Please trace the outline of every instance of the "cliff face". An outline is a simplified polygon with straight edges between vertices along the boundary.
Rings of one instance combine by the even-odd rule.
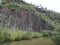
[[[13,9],[15,10],[8,8],[10,7],[2,7],[4,8],[0,8],[0,26],[8,27],[13,29],[17,29],[18,28],[19,29],[31,31],[38,31],[38,32],[42,30],[46,30],[44,29],[48,30],[52,30],[54,28],[46,22],[38,16],[35,10],[30,10],[19,8]]]

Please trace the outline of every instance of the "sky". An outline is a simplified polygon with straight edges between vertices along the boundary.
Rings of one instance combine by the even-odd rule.
[[[57,12],[60,12],[60,0],[23,0],[26,1],[28,3],[32,3],[33,4],[41,6],[40,5],[40,4],[44,7],[46,7],[48,9],[53,10]]]

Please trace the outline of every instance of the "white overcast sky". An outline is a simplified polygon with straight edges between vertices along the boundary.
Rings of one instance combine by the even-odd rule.
[[[47,9],[53,9],[55,11],[60,12],[60,0],[25,0],[26,2],[31,3],[37,5],[43,4],[42,5],[43,7],[47,7]]]

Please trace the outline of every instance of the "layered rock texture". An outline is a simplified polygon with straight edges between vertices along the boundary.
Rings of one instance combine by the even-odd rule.
[[[12,5],[9,5],[9,6],[2,6],[2,7],[0,7],[0,26],[2,26],[2,27],[8,27],[8,28],[17,29],[18,28],[18,29],[25,30],[25,31],[35,31],[35,32],[40,32],[41,30],[52,30],[53,29],[53,26],[50,25],[50,24],[47,23],[46,21],[41,18],[37,13],[37,11],[35,9],[32,9],[28,6],[28,4],[27,5],[26,4],[24,9],[24,5],[25,3],[19,6],[15,6],[15,8],[11,8],[12,7]],[[11,6],[10,8],[9,6]],[[18,0],[17,0],[18,1]],[[20,0],[19,1],[20,1]],[[3,4],[4,5],[4,4]],[[23,6],[22,5],[23,5]],[[28,8],[27,8],[28,7]]]

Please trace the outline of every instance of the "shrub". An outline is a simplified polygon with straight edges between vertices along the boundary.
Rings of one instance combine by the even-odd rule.
[[[60,45],[60,27],[56,27],[53,33],[52,32],[52,37],[51,37],[53,41],[54,41],[56,45]]]
[[[60,32],[55,32],[54,34],[53,32],[51,39],[52,37],[52,39],[55,43],[56,45],[60,45]]]
[[[51,32],[52,31],[44,30],[42,31],[43,37],[50,37],[52,35]]]
[[[1,31],[0,32],[0,42],[4,42],[5,41]]]
[[[42,34],[37,32],[33,32],[32,34],[31,32],[31,37],[34,38],[38,38],[44,36]]]
[[[6,28],[0,28],[0,42],[13,41],[17,41],[30,39],[34,38],[38,38],[42,36],[43,35],[37,32],[31,32],[19,30],[14,30]]]

